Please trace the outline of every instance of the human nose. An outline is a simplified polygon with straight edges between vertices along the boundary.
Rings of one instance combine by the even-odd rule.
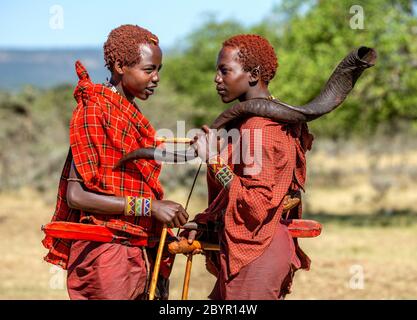
[[[221,83],[222,81],[219,71],[217,71],[215,75],[214,82],[217,84]]]
[[[158,83],[160,80],[159,72],[157,71],[155,71],[153,76],[152,79],[153,82]]]

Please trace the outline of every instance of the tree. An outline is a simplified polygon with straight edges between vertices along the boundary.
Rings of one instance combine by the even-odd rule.
[[[417,93],[415,89],[417,84],[417,20],[410,10],[407,1],[357,1],[343,0],[341,1],[318,1],[303,15],[295,14],[283,27],[282,36],[271,39],[277,50],[282,63],[277,78],[272,84],[271,89],[284,100],[293,103],[305,103],[319,93],[320,89],[338,62],[353,48],[363,45],[375,48],[378,53],[377,65],[363,75],[342,108],[312,125],[316,132],[329,134],[333,136],[346,135],[357,132],[366,134],[374,131],[382,123],[393,127],[400,120],[417,121]],[[364,14],[364,29],[351,29],[350,24],[353,15],[350,12],[350,8],[358,3],[362,6]]]
[[[184,48],[166,61],[165,76],[178,93],[191,97],[196,107],[194,111],[195,126],[210,122],[226,107],[219,102],[214,89],[213,81],[215,69],[215,59],[223,41],[234,34],[251,32],[265,36],[276,49],[280,65],[276,77],[271,83],[271,90],[274,95],[291,104],[303,104],[317,95],[339,61],[354,48],[363,45],[375,48],[379,56],[376,66],[366,71],[342,107],[324,118],[311,124],[316,133],[336,137],[354,134],[368,134],[374,132],[381,124],[393,128],[400,121],[417,125],[417,53],[417,20],[410,1],[380,0],[359,1],[354,0],[300,1],[285,0],[281,2],[263,22],[250,28],[246,28],[233,21],[218,22],[211,16],[186,39]],[[353,15],[350,10],[355,5],[361,6],[364,14],[364,29],[354,29],[350,26]]]

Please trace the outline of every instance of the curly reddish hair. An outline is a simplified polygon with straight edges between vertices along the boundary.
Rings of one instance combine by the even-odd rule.
[[[243,69],[247,72],[258,66],[260,69],[261,80],[267,83],[274,78],[278,65],[277,57],[274,49],[270,43],[264,38],[258,35],[250,34],[240,34],[242,35],[237,35],[230,38],[223,43],[223,47],[234,47],[239,49],[238,57]]]
[[[122,25],[114,29],[109,33],[108,38],[103,47],[104,51],[104,58],[106,67],[112,72],[116,61],[120,62],[122,66],[132,66],[140,62],[141,58],[139,50],[139,45],[144,44],[153,44],[158,45],[159,41],[158,37],[146,29],[135,25],[125,24],[127,25]]]

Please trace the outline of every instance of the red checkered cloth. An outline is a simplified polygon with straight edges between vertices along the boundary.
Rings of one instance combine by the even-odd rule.
[[[255,144],[262,149],[262,160],[260,164],[260,172],[251,174],[243,170],[254,166],[246,163],[231,164],[232,143],[229,143],[229,165],[235,174],[228,193],[215,179],[209,169],[207,178],[209,191],[209,207],[201,214],[196,216],[195,220],[202,223],[215,219],[223,219],[225,232],[223,240],[227,258],[228,271],[229,277],[237,274],[241,268],[249,264],[261,255],[269,245],[275,232],[283,211],[283,198],[291,190],[298,190],[304,187],[306,172],[306,165],[305,152],[311,148],[312,136],[308,132],[307,125],[284,125],[263,117],[251,117],[241,122],[237,127],[242,135],[243,131],[249,132],[250,140],[250,147],[242,150],[244,157],[249,155],[253,157]],[[294,239],[296,252],[303,268],[308,269],[311,261],[299,247],[296,239]],[[291,211],[285,218],[301,218],[301,205]],[[262,142],[255,142],[256,130],[262,130]]]
[[[136,105],[131,103],[123,97],[106,86],[92,83],[86,69],[78,60],[75,65],[79,81],[74,93],[77,104],[70,123],[70,149],[62,173],[59,185],[56,208],[51,221],[60,221],[79,222],[85,219],[88,214],[68,207],[66,199],[66,194],[71,161],[74,161],[76,168],[82,179],[84,184],[89,190],[103,194],[119,196],[133,196],[150,197],[154,199],[163,199],[163,190],[158,179],[161,168],[159,164],[154,161],[146,160],[137,160],[113,171],[113,167],[123,155],[139,148],[154,147],[158,145],[155,139],[155,130]],[[161,225],[155,223],[151,217],[129,217],[122,215],[100,215],[98,219],[88,219],[93,223],[106,225],[108,228],[135,236],[145,237],[161,233]],[[71,241],[46,237],[42,242],[49,252],[44,259],[51,263],[59,265],[66,270]]]

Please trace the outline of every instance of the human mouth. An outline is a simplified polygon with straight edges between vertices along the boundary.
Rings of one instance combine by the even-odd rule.
[[[147,87],[145,90],[146,94],[149,95],[153,95],[154,93],[154,91],[156,87]]]
[[[217,87],[216,89],[218,94],[221,95],[225,95],[226,94],[226,90],[223,88],[221,88]]]

